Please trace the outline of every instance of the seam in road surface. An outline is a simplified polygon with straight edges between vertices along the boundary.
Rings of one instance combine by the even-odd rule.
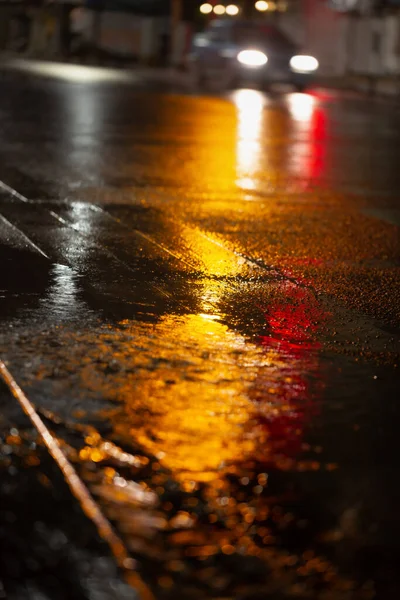
[[[183,223],[179,223],[181,227],[194,231],[209,242],[221,248],[225,251],[245,261],[250,266],[259,270],[273,275],[275,278],[287,281],[299,287],[308,289],[317,297],[316,291],[311,285],[303,283],[283,272],[275,267],[268,266],[240,252],[233,250],[219,241],[214,239],[197,227],[189,227]],[[111,214],[103,208],[94,204],[89,204],[91,210],[99,211],[117,223],[122,227],[131,231],[142,237],[154,245],[183,263],[192,268],[196,269],[195,265],[183,258],[162,243],[158,242],[148,235],[143,233],[135,228],[131,228],[118,218]]]
[[[52,217],[65,226],[71,229],[75,232],[82,237],[87,238],[87,236],[78,228],[72,223],[71,223],[53,211],[51,210],[46,210]],[[102,249],[106,254],[118,263],[132,272],[136,271],[128,264],[120,259],[111,251],[107,247],[103,245],[98,242],[95,242],[95,246]],[[151,287],[159,292],[160,294],[169,299],[171,299],[171,294],[164,290],[156,284],[151,284]]]

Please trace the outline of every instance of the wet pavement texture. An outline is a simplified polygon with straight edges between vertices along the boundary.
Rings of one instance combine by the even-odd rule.
[[[114,81],[109,71],[96,70],[96,79],[84,68],[80,77],[0,72],[0,354],[136,561],[138,571],[156,599],[193,598],[342,600],[399,597],[400,532],[397,433],[400,299],[399,274],[400,174],[397,157],[400,140],[400,108],[393,102],[316,89],[306,94],[288,92],[267,94],[250,88],[204,95],[145,84]],[[1,555],[0,598],[139,599],[133,580],[117,571],[112,555],[78,505],[29,421],[3,384],[0,390]]]

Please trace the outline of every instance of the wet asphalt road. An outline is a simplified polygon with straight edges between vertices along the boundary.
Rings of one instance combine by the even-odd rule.
[[[201,94],[144,81],[120,82],[114,72],[60,68],[56,74],[0,73],[0,324],[0,355],[30,398],[138,564],[138,570],[157,598],[308,599],[399,598],[399,582],[398,383],[399,334],[400,108],[395,102],[317,89],[308,94],[285,92],[269,95],[249,89]],[[0,578],[7,598],[107,599],[139,597],[117,572],[107,548],[80,510],[26,418],[3,385],[0,398],[1,544]]]

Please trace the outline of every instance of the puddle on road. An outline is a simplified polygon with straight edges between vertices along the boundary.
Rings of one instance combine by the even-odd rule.
[[[55,263],[51,264],[47,259],[27,248],[14,248],[0,244],[1,265],[0,302],[0,318],[4,323],[13,319],[15,326],[27,319],[31,322],[48,323],[89,322],[95,318],[95,314],[84,301],[79,276],[71,267]]]
[[[123,410],[110,415],[116,432],[125,439],[134,436],[144,448],[160,458],[160,462],[180,478],[189,478],[197,481],[215,479],[215,473],[222,465],[253,452],[254,442],[243,435],[243,428],[252,416],[254,409],[247,395],[247,391],[259,368],[270,366],[260,350],[251,344],[247,346],[243,337],[232,332],[224,325],[206,315],[188,315],[183,317],[168,316],[150,330],[127,323],[127,333],[132,336],[141,347],[149,346],[148,337],[153,338],[145,361],[143,352],[126,357],[129,371],[136,369],[136,373],[126,375],[113,381],[113,391]]]
[[[316,309],[300,303],[309,300],[308,293],[288,285],[287,290],[296,294],[297,305],[286,302],[277,306],[271,305],[266,316],[265,334],[251,341],[221,323],[217,315],[205,314],[163,317],[157,325],[128,322],[123,323],[126,336],[134,341],[134,349],[122,343],[118,352],[107,360],[116,360],[120,373],[109,378],[108,398],[112,397],[121,406],[105,416],[113,423],[115,431],[126,442],[133,437],[150,453],[160,458],[160,463],[181,479],[200,481],[214,480],[218,470],[229,464],[249,458],[273,463],[284,458],[289,447],[299,449],[308,413],[313,414],[320,385],[317,344],[309,339],[312,319],[316,317]],[[81,385],[89,390],[103,384],[88,370]]]
[[[47,259],[37,253],[33,252],[29,248],[13,247],[8,244],[4,244],[0,242],[0,254],[1,258],[0,269],[1,278],[0,289],[0,318],[4,321],[15,315],[18,310],[23,310],[28,307],[37,306],[49,283],[49,265]]]

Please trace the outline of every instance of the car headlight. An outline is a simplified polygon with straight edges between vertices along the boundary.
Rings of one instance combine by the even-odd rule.
[[[302,55],[296,55],[291,58],[290,62],[290,66],[293,71],[299,73],[309,73],[314,71],[318,69],[319,64],[317,59],[312,56]]]
[[[238,54],[237,59],[240,63],[246,66],[251,67],[259,67],[264,65],[268,62],[268,58],[262,51],[256,50],[243,50]]]

